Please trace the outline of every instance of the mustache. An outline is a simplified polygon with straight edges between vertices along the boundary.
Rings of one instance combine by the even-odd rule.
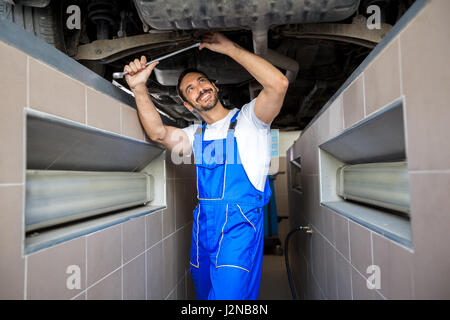
[[[212,89],[209,89],[205,90],[201,92],[200,93],[197,99],[196,98],[196,102],[200,102],[199,101],[203,94],[210,92],[213,93],[213,90]]]

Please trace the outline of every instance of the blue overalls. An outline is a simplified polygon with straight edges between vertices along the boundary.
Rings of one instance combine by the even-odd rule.
[[[210,299],[227,300],[250,299],[254,300],[258,298],[262,267],[264,231],[263,222],[263,206],[268,203],[271,193],[267,178],[264,192],[259,191],[251,183],[241,163],[234,131],[239,110],[231,119],[226,139],[204,141],[204,125],[199,128],[194,136],[194,152],[197,175],[198,204],[194,211],[190,257],[190,268],[198,300]]]

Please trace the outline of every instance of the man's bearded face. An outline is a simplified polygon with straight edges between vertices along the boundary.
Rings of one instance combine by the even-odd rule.
[[[218,101],[218,91],[217,87],[208,80],[203,74],[197,73],[188,73],[184,78],[181,86],[185,97],[190,105],[195,109],[200,112],[205,112],[213,109],[217,105]]]

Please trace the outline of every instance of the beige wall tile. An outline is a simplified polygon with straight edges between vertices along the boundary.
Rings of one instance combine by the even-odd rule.
[[[345,128],[349,127],[363,119],[365,115],[364,112],[364,100],[363,81],[364,74],[362,74],[343,92],[343,112]]]
[[[450,269],[450,256],[448,253],[448,245],[450,242],[450,235],[449,231],[450,219],[449,211],[450,205],[450,199],[448,195],[450,187],[450,173],[415,173],[410,175],[411,193],[411,217],[414,253],[414,281],[415,299],[450,299],[450,286],[448,281],[446,275]]]
[[[334,212],[325,207],[321,206],[321,210],[323,219],[324,226],[323,227],[323,233],[325,237],[333,246],[335,245],[334,228]]]
[[[352,288],[351,281],[352,267],[350,263],[338,252],[336,252],[336,270],[337,284],[338,300],[352,300]]]
[[[393,101],[401,96],[400,81],[399,48],[399,41],[395,39],[388,47],[383,50],[364,72],[366,109],[366,116],[374,112]]]
[[[87,291],[87,300],[122,300],[122,271],[123,270],[119,269],[113,273],[91,287]]]
[[[325,290],[327,286],[326,269],[325,253],[325,249],[324,238],[317,232],[312,233],[312,272],[319,285],[322,290]]]
[[[145,234],[146,230],[145,221],[145,216],[135,218],[131,219],[123,224],[123,264],[134,258],[145,250]]]
[[[372,263],[372,252],[371,235],[371,231],[364,227],[352,221],[349,221],[350,244],[351,262],[352,264],[360,273],[365,274],[367,269]]]
[[[412,170],[450,169],[450,149],[448,145],[450,113],[449,103],[450,99],[450,72],[448,72],[448,53],[450,49],[450,21],[447,16],[450,11],[450,2],[443,0],[429,1],[425,7],[400,35],[402,69],[403,89],[406,101],[406,115],[408,166]]]
[[[94,127],[108,131],[120,134],[121,130],[120,108],[121,106],[119,102],[105,94],[95,91],[87,87],[87,124]]]
[[[175,166],[171,158],[171,152],[170,150],[166,150],[165,153],[166,159],[165,157],[166,175],[167,179],[170,179],[168,180],[174,179],[174,170],[175,170],[174,166]]]
[[[176,289],[172,291],[171,292],[165,299],[166,300],[177,300],[177,291]]]
[[[89,286],[116,269],[121,266],[122,258],[122,234],[121,225],[118,225],[99,231],[87,236],[87,285]]]
[[[82,84],[72,79],[68,76],[30,57],[29,62],[29,83],[30,107],[35,109],[65,118],[82,123],[85,123],[85,89]]]
[[[138,116],[136,109],[130,107],[122,104],[120,108],[121,108],[122,120],[122,135],[128,136],[136,139],[145,141],[144,130]]]
[[[337,280],[336,257],[336,251],[332,245],[328,241],[324,241],[325,255],[326,280],[326,287],[324,290],[328,299],[333,300],[338,300],[337,284]]]
[[[310,126],[304,133],[300,138],[300,142],[297,142],[299,151],[299,155],[301,156],[302,168],[302,174],[318,174],[318,141],[317,126]]]
[[[163,268],[164,272],[163,277],[163,296],[166,297],[175,286],[177,278],[177,264],[178,262],[177,255],[175,234],[172,235],[164,239],[162,243],[163,257]]]
[[[313,175],[312,178],[313,185],[314,191],[314,196],[312,204],[312,214],[310,222],[323,234],[324,232],[324,218],[322,210],[321,211],[320,200],[319,179],[318,175]]]
[[[145,254],[143,254],[123,266],[123,300],[146,300],[146,275]]]
[[[196,297],[195,288],[192,279],[190,272],[186,273],[186,283],[187,299],[190,300],[194,300]]]
[[[340,133],[343,129],[343,95],[341,94],[330,106],[327,111],[329,115],[328,116],[329,138],[326,140],[328,140],[334,137]]]
[[[352,267],[352,284],[353,300],[375,300],[376,296],[375,295],[376,291],[368,288],[367,285],[367,279],[364,277],[354,269]]]
[[[292,242],[293,246],[289,248],[290,254],[290,263],[292,272],[292,276],[295,287],[297,291],[297,294],[300,299],[304,299],[307,292],[307,285],[308,267],[306,259],[303,255],[299,253],[299,250],[297,250],[294,242]]]
[[[47,249],[31,254],[27,258],[27,299],[70,299],[78,294],[86,288],[86,246],[85,238],[78,238]],[[67,284],[77,285],[78,275],[79,275],[80,283],[79,281],[80,289],[72,288]]]
[[[167,181],[166,179],[166,186],[167,190],[166,194],[167,198],[166,197],[167,203],[167,208],[163,211],[162,215],[163,233],[163,237],[164,237],[174,232],[175,228],[175,217],[174,194],[174,186],[175,182],[172,180],[168,179]]]
[[[186,284],[185,277],[183,277],[183,279],[178,283],[177,288],[177,300],[186,300]]]
[[[190,250],[192,230],[192,224],[190,224],[177,231],[175,239],[176,244],[177,260],[177,280],[179,280],[184,274],[186,270],[189,270],[190,262]]]
[[[163,260],[162,241],[154,246],[146,252],[147,256],[147,299],[152,300],[159,299],[163,299],[163,285],[166,282],[162,279],[165,277],[166,270],[163,270]]]
[[[0,299],[23,299],[24,295],[24,274],[25,276],[24,258],[22,258],[22,245],[23,239],[22,227],[23,207],[23,186],[0,186]]]
[[[381,286],[380,290],[383,295],[389,299],[394,299],[409,300],[413,298],[413,292],[412,288],[413,282],[413,253],[410,251],[383,237],[373,232],[373,253],[374,265],[380,266],[381,278]]]
[[[335,227],[334,233],[336,245],[336,249],[340,251],[346,259],[350,260],[349,242],[348,229],[348,219],[339,214],[334,214],[334,229]]]
[[[192,187],[188,184],[186,180],[175,180],[174,187],[175,185],[175,199],[174,197],[175,205],[175,215],[176,229],[180,228],[186,224],[192,219],[193,215],[193,209],[194,197]]]
[[[316,127],[317,135],[317,144],[319,145],[325,142],[339,134],[343,129],[343,112],[342,108],[343,100],[343,96],[341,93],[333,102],[318,118],[313,125]]]
[[[162,240],[162,222],[163,216],[165,219],[166,211],[166,210],[162,211],[159,211],[145,216],[146,233],[147,237],[146,242],[146,248],[150,248],[151,247],[158,242]]]
[[[72,300],[86,300],[86,291],[80,294],[75,297],[72,298]]]
[[[0,41],[0,69],[3,75],[8,75],[0,77],[0,95],[1,99],[0,118],[0,148],[2,155],[0,158],[0,183],[23,183],[23,176],[24,157],[23,152],[24,145],[23,141],[24,137],[23,125],[23,109],[26,105],[27,90],[26,83],[27,56],[22,52]]]

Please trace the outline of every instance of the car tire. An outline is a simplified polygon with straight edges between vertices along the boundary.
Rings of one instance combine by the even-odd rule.
[[[59,18],[59,6],[50,4],[46,7],[42,8],[33,7],[21,5],[12,5],[4,1],[6,0],[0,0],[0,19],[6,19],[19,25],[39,38],[63,52],[65,51],[61,22]]]

